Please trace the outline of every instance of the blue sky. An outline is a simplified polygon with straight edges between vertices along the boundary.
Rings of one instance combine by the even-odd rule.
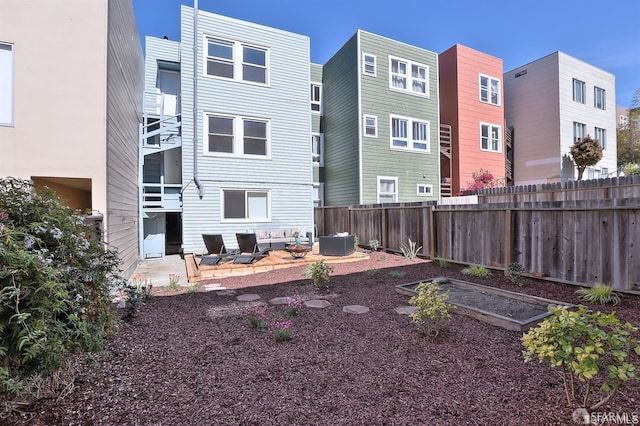
[[[505,72],[559,50],[611,73],[616,76],[616,103],[626,107],[630,105],[635,91],[640,88],[640,0],[451,0],[447,1],[411,0],[379,1],[373,0],[198,0],[198,7],[202,10],[310,36],[312,62],[323,64],[359,29],[370,32],[439,53],[457,43],[467,46],[502,59]],[[193,0],[132,0],[142,42],[146,35],[180,40],[180,4],[193,5]]]

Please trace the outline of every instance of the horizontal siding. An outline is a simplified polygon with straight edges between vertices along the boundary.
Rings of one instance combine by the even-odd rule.
[[[121,268],[126,276],[133,272],[139,258],[138,225],[138,126],[142,113],[142,93],[144,74],[142,53],[132,6],[130,0],[111,0],[108,4],[107,79],[107,239],[109,246],[118,250],[121,260]]]
[[[491,172],[496,179],[503,179],[505,175],[505,157],[504,136],[505,132],[504,119],[504,90],[502,86],[503,74],[502,60],[463,46],[458,46],[458,78],[458,145],[457,156],[459,175],[460,189],[465,189],[468,183],[472,182],[472,173],[482,168]],[[481,122],[500,126],[502,130],[502,146],[500,152],[489,152],[481,150]],[[480,101],[480,87],[479,78],[480,74],[497,79],[501,82],[500,92],[501,96],[500,105],[494,105],[486,103]]]
[[[183,195],[184,248],[188,251],[202,246],[201,234],[206,230],[222,232],[225,236],[249,229],[264,229],[297,227],[311,230],[313,226],[311,139],[309,44],[308,37],[229,18],[202,11],[198,11],[198,53],[197,140],[197,174],[205,189],[205,195],[200,199],[192,182],[194,173],[193,88],[193,9],[182,5],[181,32],[181,70],[183,125],[183,181],[187,187]],[[203,119],[206,112],[267,119],[270,123],[270,139],[271,157],[267,159],[254,159],[203,155]],[[266,87],[203,76],[203,46],[204,34],[269,48],[269,75],[270,85]],[[270,223],[248,224],[221,224],[220,192],[221,188],[271,189],[272,215]]]
[[[377,184],[378,176],[398,177],[398,201],[428,201],[438,198],[440,177],[439,162],[438,71],[437,54],[426,50],[369,33],[360,31],[360,45],[358,58],[365,52],[376,56],[377,73],[375,77],[362,74],[360,69],[361,114],[378,116],[378,138],[362,137],[362,173],[363,203],[377,203]],[[390,146],[391,135],[390,115],[396,115],[430,122],[430,153],[391,150]],[[428,67],[429,97],[418,96],[405,92],[394,91],[389,88],[390,64],[390,56],[421,64]],[[433,184],[434,197],[417,196],[417,184]]]
[[[514,127],[514,180],[516,185],[522,182],[532,182],[544,183],[560,175],[560,140],[559,117],[558,70],[557,56],[550,55],[539,60],[505,73],[503,81],[505,96],[505,113],[507,124]],[[516,78],[516,74],[526,70],[526,74]]]
[[[595,138],[595,127],[606,129],[607,137],[607,149],[603,151],[603,158],[595,167],[607,167],[611,172],[617,169],[616,133],[615,77],[609,73],[563,53],[558,52],[559,69],[560,123],[561,145],[560,149],[562,154],[569,153],[573,140],[573,122],[580,122],[587,125],[587,134]],[[573,101],[573,81],[574,77],[586,83],[586,100],[584,104]],[[604,88],[606,102],[605,109],[601,110],[594,107],[594,87]]]
[[[359,123],[358,114],[357,35],[354,35],[325,65],[323,69],[325,156],[325,205],[340,205],[360,203],[359,178]]]
[[[145,36],[145,61],[144,90],[148,93],[155,93],[157,82],[158,60],[180,63],[180,43],[176,41],[161,39],[155,37]],[[145,112],[149,114],[157,114],[156,109],[149,105],[145,105]],[[151,95],[147,95],[145,99],[147,103],[156,101],[155,97]]]

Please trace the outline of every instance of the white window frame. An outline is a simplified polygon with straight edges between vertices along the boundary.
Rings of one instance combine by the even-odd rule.
[[[313,82],[311,84],[310,95],[311,109],[312,113],[320,114],[323,112],[322,93],[323,88],[321,83]],[[315,96],[316,92],[313,88],[319,88],[318,93],[318,100]],[[317,110],[313,109],[313,105],[317,105]]]
[[[324,133],[318,133],[314,132],[312,135],[312,162],[319,165],[320,167],[324,166]],[[318,154],[314,153],[313,148],[313,141],[314,137],[318,137],[318,148],[319,152]],[[316,156],[318,158],[316,161]]]
[[[314,207],[323,207],[324,205],[324,183],[320,182],[314,182],[313,185],[314,190],[317,189],[318,198],[315,198],[315,195],[313,201]]]
[[[594,107],[601,110],[606,110],[606,93],[605,89],[595,86],[594,87]]]
[[[373,138],[377,138],[378,136],[378,118],[377,116],[365,114],[363,117],[363,135],[364,137]],[[372,127],[367,124],[367,120],[373,120],[374,122]],[[368,128],[373,128],[373,133],[372,135],[367,133],[367,129],[370,129]]]
[[[582,139],[587,135],[586,130],[586,124],[578,122],[573,122],[573,138],[574,144],[578,139]]]
[[[609,174],[608,168],[606,167],[602,167],[600,171],[600,178],[608,178]]]
[[[575,78],[572,79],[573,89],[573,101],[584,104],[586,103],[586,84],[585,82]]]
[[[271,159],[271,124],[270,120],[262,118],[205,112],[203,115],[203,155],[208,156],[230,157],[260,159]],[[232,120],[232,153],[210,151],[209,149],[209,117],[217,117]],[[244,153],[244,121],[252,121],[266,123],[266,128],[265,155],[249,154]]]
[[[606,149],[607,147],[607,134],[606,129],[597,127],[595,127],[594,130],[594,139],[597,139],[601,145],[602,149]]]
[[[362,58],[362,73],[369,76],[376,77],[377,75],[377,57],[374,55],[364,52],[363,51]],[[367,58],[372,58],[373,62],[371,63],[367,61]],[[373,67],[372,71],[367,69],[369,68],[367,67]]]
[[[205,34],[203,45],[207,47],[203,51],[203,72],[204,76],[217,79],[240,82],[253,85],[266,86],[270,86],[270,49],[266,47],[232,40]],[[209,56],[208,51],[208,46],[210,41],[231,44],[232,50],[232,60]],[[214,75],[209,74],[207,67],[209,60],[216,60],[229,63],[233,66],[232,78]],[[265,64],[263,65],[244,62],[244,47],[251,49],[264,51],[265,57]],[[264,69],[265,75],[265,82],[254,81],[244,79],[244,65]]]
[[[384,195],[389,195],[393,194],[395,200],[391,202],[394,203],[398,202],[398,178],[396,177],[384,176],[377,176],[377,201],[378,203],[382,203],[380,200],[381,191],[380,190],[381,185],[381,181],[393,181],[394,183],[395,192],[393,193],[384,193]]]
[[[0,42],[2,48],[0,58],[0,126],[13,126],[14,122],[14,93],[15,51],[14,44]]]
[[[417,196],[433,196],[433,185],[431,184],[419,184],[421,183],[417,184]],[[424,189],[423,193],[420,189]]]
[[[497,106],[501,106],[501,80],[484,74],[479,74],[479,98],[481,102]],[[497,82],[497,90],[493,91],[493,82]],[[483,79],[486,79],[487,85],[483,85]],[[483,92],[486,92],[486,99],[483,99]],[[494,94],[498,101],[494,102],[493,101]]]
[[[271,222],[271,191],[267,189],[232,188],[220,188],[220,204],[221,208],[220,215],[220,219],[221,223],[236,223],[259,222]],[[244,203],[245,211],[244,218],[225,218],[225,192],[227,191],[244,192]],[[257,194],[261,194],[266,195],[266,208],[267,218],[248,218],[248,199],[250,193]]]
[[[488,152],[501,153],[503,144],[502,127],[496,124],[490,123],[480,122],[480,150],[484,152]],[[497,149],[493,149],[493,143],[494,139],[492,137],[493,132],[491,131],[495,128],[499,129],[498,130],[498,136],[497,145],[498,145]],[[483,148],[483,129],[486,127],[488,131],[487,140],[487,148]]]
[[[398,91],[411,94],[416,96],[429,97],[430,88],[429,83],[429,76],[430,70],[428,65],[410,61],[399,57],[389,56],[389,86],[390,90]],[[424,68],[425,74],[425,79],[414,77],[412,72],[414,67]],[[404,64],[406,73],[396,72],[393,71],[393,61]],[[393,83],[394,81],[394,77],[405,80],[405,87],[395,87]],[[424,83],[425,91],[423,92],[414,90],[414,82],[419,82]]]
[[[409,151],[419,153],[429,154],[431,146],[431,126],[429,121],[425,120],[395,115],[390,115],[389,125],[390,143],[390,149],[393,150]],[[402,121],[406,122],[406,130],[407,132],[406,137],[398,136],[394,136],[394,120]],[[422,124],[426,126],[426,140],[414,139],[414,124]],[[405,141],[406,147],[395,145],[393,141]],[[425,144],[427,149],[416,148],[416,144]]]

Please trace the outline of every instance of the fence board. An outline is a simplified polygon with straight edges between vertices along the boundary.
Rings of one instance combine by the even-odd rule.
[[[508,202],[493,204],[435,206],[425,203],[316,208],[314,215],[319,236],[344,231],[358,235],[361,244],[366,245],[370,239],[378,239],[386,249],[397,251],[409,238],[422,248],[421,254],[467,264],[477,264],[506,269],[511,261],[521,263],[527,273],[543,272],[550,280],[589,285],[599,282],[610,284],[617,290],[640,293],[640,227],[640,175],[625,179],[612,179],[599,181],[528,186],[521,191],[510,188],[479,195],[479,197],[500,197]],[[614,198],[622,195],[629,199]]]

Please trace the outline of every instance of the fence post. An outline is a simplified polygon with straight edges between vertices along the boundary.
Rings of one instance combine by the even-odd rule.
[[[381,225],[382,229],[381,244],[383,248],[388,248],[387,225],[386,220],[387,222],[386,213],[386,208],[383,207],[382,210]]]
[[[429,219],[429,244],[430,256],[431,260],[434,260],[436,251],[435,246],[435,235],[434,212],[434,207],[432,204],[429,208],[428,221]]]
[[[512,262],[512,218],[511,209],[505,209],[505,230],[504,234],[505,242],[505,265],[504,274],[508,275],[509,266]]]

